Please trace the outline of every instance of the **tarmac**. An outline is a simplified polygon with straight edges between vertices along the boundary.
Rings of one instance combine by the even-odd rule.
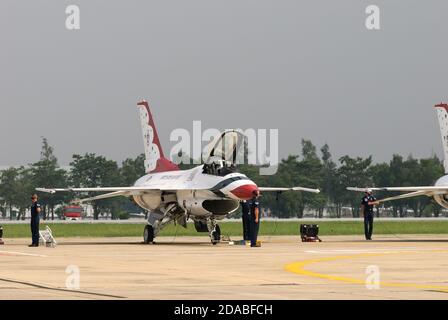
[[[231,245],[225,241],[213,247],[207,237],[158,237],[156,244],[143,245],[140,238],[59,238],[56,248],[41,246],[37,248],[28,248],[29,239],[4,239],[5,244],[0,247],[0,299],[178,299],[182,300],[297,299],[367,299],[448,299],[448,235],[397,235],[393,236],[377,236],[371,241],[366,241],[360,236],[324,236],[322,242],[302,243],[298,236],[271,236],[261,237],[262,247],[254,248],[243,245]]]

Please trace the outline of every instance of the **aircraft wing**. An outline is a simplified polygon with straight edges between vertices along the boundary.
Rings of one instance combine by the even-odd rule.
[[[357,191],[364,192],[368,190],[377,191],[389,191],[408,192],[403,194],[396,196],[389,197],[377,200],[378,203],[415,197],[420,196],[427,196],[431,197],[438,194],[443,194],[448,192],[448,187],[442,186],[423,186],[419,187],[393,187],[371,188],[347,187],[346,189],[350,191]]]
[[[143,186],[141,187],[106,187],[84,188],[46,188],[36,188],[36,191],[44,192],[53,194],[57,192],[111,192],[110,195],[114,194],[119,195],[124,195],[147,191],[171,191],[175,189],[158,188],[148,187]],[[321,191],[318,189],[314,189],[302,187],[293,187],[289,188],[283,187],[259,187],[259,191],[267,192],[274,191],[272,192],[291,191],[302,191],[315,193],[319,193]]]
[[[258,187],[258,190],[262,192],[273,192],[292,191],[302,191],[315,193],[319,193],[320,191],[319,189],[315,189],[300,187],[293,187],[289,188],[281,187]]]
[[[350,191],[354,191],[365,192],[368,190],[377,191],[383,191],[386,189],[382,188],[368,188],[352,187],[347,187],[346,189]]]
[[[71,202],[79,204],[87,202],[120,196],[131,196],[142,192],[155,191],[162,191],[158,188],[142,187],[98,187],[96,188],[68,188],[64,189],[60,188],[49,189],[47,188],[36,188],[36,191],[44,192],[53,194],[57,192],[109,192],[107,193],[92,197],[72,200]],[[168,191],[168,188],[163,190]]]
[[[76,204],[81,204],[87,202],[115,197],[120,196],[126,196],[130,195],[129,192],[123,191],[115,191],[117,192],[113,192],[100,195],[93,197],[78,199],[72,200],[71,203]]]
[[[359,191],[364,192],[368,190],[369,189],[375,191],[396,191],[407,192],[426,191],[430,192],[441,193],[448,192],[448,186],[415,186],[410,187],[389,187],[369,188],[349,187],[345,188],[350,191]]]
[[[448,192],[448,186],[419,186],[415,187],[388,187],[382,188],[382,190],[389,191],[394,191],[411,192],[422,191],[435,192],[437,195],[437,192],[440,193]]]
[[[432,196],[433,195],[431,192],[423,191],[416,191],[414,192],[406,193],[401,195],[385,198],[377,200],[379,203],[390,201],[402,199],[415,197],[424,195],[428,196]]]
[[[73,200],[72,203],[77,203],[79,204],[87,202],[115,197],[120,196],[130,196],[138,194],[143,192],[158,191],[174,191],[174,189],[157,188],[149,187],[141,186],[143,187],[106,187],[84,188],[36,188],[36,191],[54,194],[54,193],[59,192],[107,192],[107,193],[92,197],[80,199]],[[284,188],[278,187],[259,187],[258,189],[263,192],[267,192],[274,191],[272,192],[293,191],[302,191],[315,193],[319,193],[321,191],[318,189],[313,189],[301,187]]]
[[[84,188],[50,188],[52,189],[46,188],[36,188],[36,191],[44,192],[53,194],[57,192],[119,192],[117,191],[126,192],[157,191],[161,190],[168,191],[168,189],[155,188],[151,187],[147,187],[141,186],[143,187],[106,187]]]

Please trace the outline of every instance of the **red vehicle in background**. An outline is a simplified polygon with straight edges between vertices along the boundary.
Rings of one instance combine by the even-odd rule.
[[[63,209],[63,216],[65,220],[78,220],[82,218],[82,207],[80,206],[72,205],[70,206],[64,206]]]

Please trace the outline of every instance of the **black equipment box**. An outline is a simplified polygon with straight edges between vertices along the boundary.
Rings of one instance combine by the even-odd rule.
[[[300,233],[302,242],[314,242],[318,241],[320,242],[322,241],[318,236],[319,229],[319,225],[313,224],[301,224],[300,227]]]

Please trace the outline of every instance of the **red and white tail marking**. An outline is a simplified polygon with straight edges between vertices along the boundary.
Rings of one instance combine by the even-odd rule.
[[[144,100],[137,104],[139,107],[142,131],[144,143],[145,153],[145,169],[146,173],[150,173],[179,170],[178,166],[173,163],[165,158],[154,122],[148,103]]]

